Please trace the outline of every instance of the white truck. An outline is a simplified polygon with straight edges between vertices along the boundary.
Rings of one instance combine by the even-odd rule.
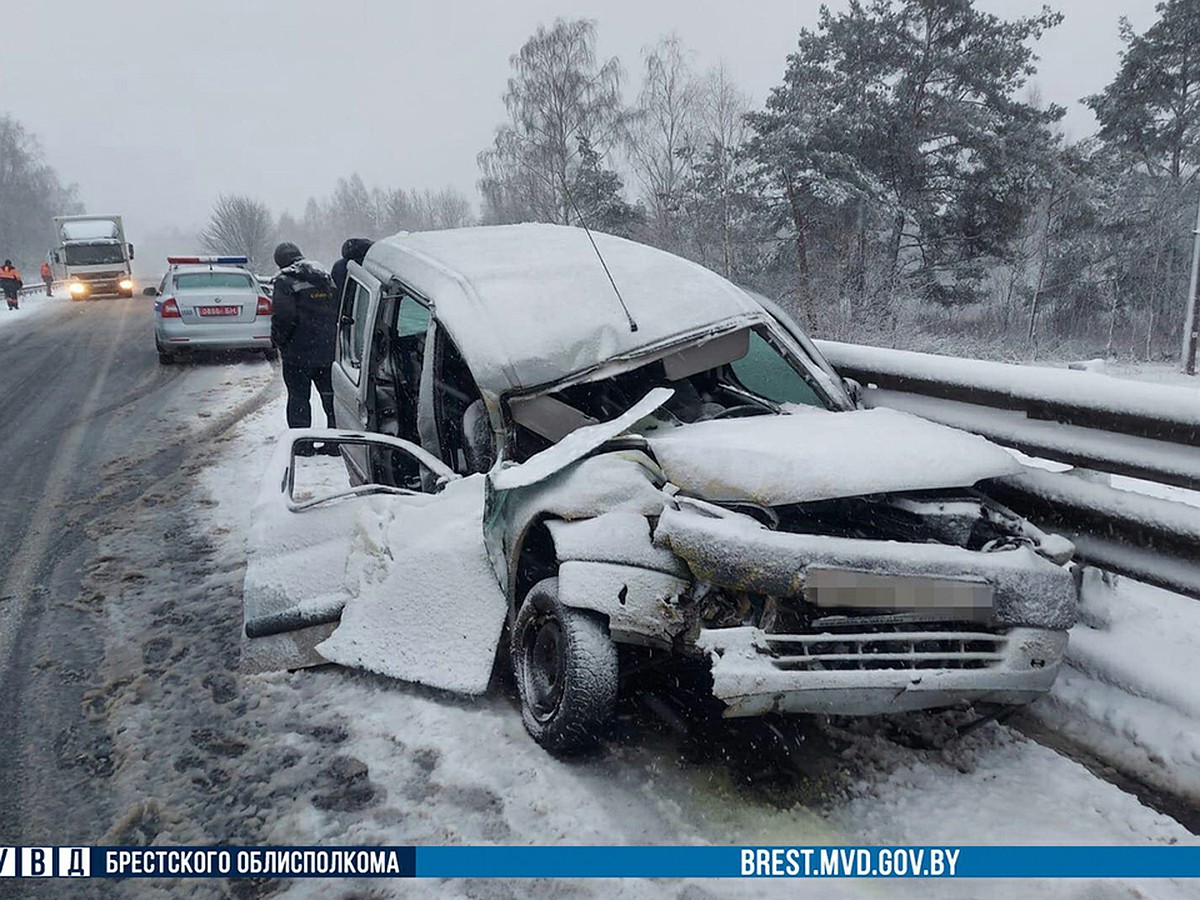
[[[51,253],[52,264],[57,279],[66,281],[71,300],[79,300],[101,296],[132,297],[134,289],[131,267],[135,249],[126,240],[121,217],[116,215],[77,215],[54,217],[55,232],[58,238],[58,245]]]

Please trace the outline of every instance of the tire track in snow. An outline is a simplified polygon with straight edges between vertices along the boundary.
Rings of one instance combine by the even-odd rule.
[[[17,549],[11,558],[0,595],[6,599],[0,606],[0,671],[7,667],[13,641],[25,618],[30,596],[41,573],[41,564],[54,539],[59,535],[63,504],[70,490],[70,475],[79,459],[89,412],[96,408],[105,388],[116,356],[122,349],[122,341],[128,325],[129,307],[122,306],[115,339],[106,342],[97,376],[81,405],[83,413],[64,431],[46,480],[46,491],[28,523]]]

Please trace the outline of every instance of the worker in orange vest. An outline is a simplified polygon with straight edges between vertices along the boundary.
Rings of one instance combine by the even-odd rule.
[[[40,274],[46,288],[46,297],[52,296],[52,290],[53,276],[51,268],[47,261],[42,261],[40,268]]]
[[[23,284],[19,272],[13,265],[11,260],[6,259],[0,269],[0,287],[3,291],[9,310],[15,310],[19,308],[19,294]]]

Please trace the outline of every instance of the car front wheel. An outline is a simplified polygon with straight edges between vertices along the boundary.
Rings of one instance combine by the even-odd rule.
[[[618,654],[603,619],[594,613],[565,606],[558,597],[558,578],[546,578],[536,584],[528,594],[516,618],[511,637],[511,658],[520,697],[524,724],[531,736],[547,750],[560,754],[578,753],[595,747],[612,717],[618,691]]]

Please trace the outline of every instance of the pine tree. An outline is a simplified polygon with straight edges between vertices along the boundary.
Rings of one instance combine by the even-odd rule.
[[[578,141],[579,164],[575,171],[569,199],[571,203],[569,224],[585,224],[591,229],[629,237],[636,226],[645,220],[644,210],[630,205],[622,195],[623,183],[617,173],[603,166],[599,155],[586,138],[581,136]]]
[[[1200,161],[1200,5],[1193,0],[1167,0],[1155,6],[1160,18],[1142,35],[1136,35],[1127,19],[1121,19],[1121,38],[1125,45],[1118,74],[1102,93],[1084,99],[1101,124],[1099,136],[1105,143],[1130,155],[1149,175],[1163,175],[1178,181],[1189,179]]]
[[[750,146],[773,193],[781,230],[794,245],[800,301],[812,296],[811,254],[816,246],[849,269],[826,290],[867,290],[869,257],[876,259],[884,298],[906,283],[928,298],[948,303],[975,297],[977,285],[988,265],[1003,257],[1012,238],[1019,232],[1055,143],[1048,126],[1064,114],[1059,107],[1038,108],[1018,97],[1035,64],[1030,43],[1062,18],[1048,10],[1031,17],[1007,21],[976,9],[971,0],[854,0],[843,14],[823,9],[816,31],[802,31],[782,84],[771,93],[765,112],[749,117],[756,134]]]

